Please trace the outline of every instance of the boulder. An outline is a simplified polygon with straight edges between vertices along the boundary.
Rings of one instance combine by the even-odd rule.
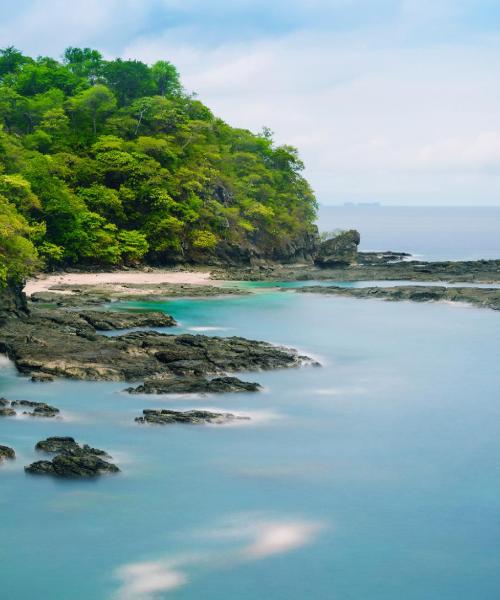
[[[236,420],[248,420],[248,417],[236,416],[230,413],[219,413],[200,410],[178,411],[163,409],[156,410],[152,409],[144,409],[142,417],[137,417],[135,421],[142,424],[146,423],[163,425],[180,423],[181,424],[201,424],[212,423],[221,424]]]
[[[56,416],[60,412],[58,408],[41,402],[37,402],[25,400],[19,400],[17,401],[12,401],[11,404],[12,407],[16,407],[20,406],[33,408],[33,411],[30,412],[26,411],[22,413],[24,414],[36,417],[44,417],[51,418]]]
[[[121,470],[114,464],[107,461],[103,457],[110,458],[105,451],[88,446],[79,444],[71,437],[51,437],[36,444],[35,450],[57,454],[51,461],[47,460],[37,461],[25,467],[25,471],[30,474],[41,475],[48,475],[63,478],[92,478],[107,473],[117,473]]]
[[[357,251],[360,240],[360,235],[358,231],[354,230],[349,230],[340,233],[333,237],[322,242],[315,257],[315,264],[321,267],[328,267],[349,266],[355,264],[357,260]]]
[[[15,410],[9,407],[0,407],[0,417],[9,417],[16,416],[16,414],[17,414]]]
[[[146,380],[143,384],[136,387],[130,387],[125,390],[132,394],[149,394],[192,393],[215,393],[238,392],[255,392],[260,390],[261,386],[257,383],[242,381],[235,377],[218,377],[211,379],[207,379],[203,377],[176,377],[172,378],[151,378]]]
[[[1,463],[5,460],[10,460],[15,459],[15,451],[11,448],[7,446],[1,445],[0,446],[0,463]]]

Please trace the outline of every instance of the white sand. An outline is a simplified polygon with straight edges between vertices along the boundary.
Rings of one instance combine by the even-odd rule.
[[[164,271],[156,270],[152,272],[130,271],[118,271],[106,273],[68,273],[49,275],[44,275],[28,280],[24,289],[25,293],[29,296],[34,293],[49,291],[52,286],[59,285],[103,285],[116,284],[118,288],[120,284],[160,284],[164,283],[202,285],[217,285],[217,281],[210,279],[210,272],[202,272]]]

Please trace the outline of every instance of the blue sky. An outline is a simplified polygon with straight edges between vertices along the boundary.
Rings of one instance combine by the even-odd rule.
[[[500,2],[496,0],[27,0],[0,3],[0,46],[15,45],[27,53],[59,56],[68,44],[100,48],[106,57],[133,57],[149,62],[166,58],[179,66],[184,84],[231,124],[258,130],[264,125],[271,127],[279,142],[297,144],[307,165],[306,174],[323,204],[338,204],[347,201],[377,201],[388,204],[456,205],[500,205]]]

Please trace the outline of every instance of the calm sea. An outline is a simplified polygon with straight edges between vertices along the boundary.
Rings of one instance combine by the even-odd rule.
[[[263,393],[199,397],[133,396],[123,393],[124,383],[57,382],[43,385],[20,378],[6,361],[0,367],[0,396],[46,401],[62,408],[62,420],[0,419],[0,443],[15,447],[19,458],[12,464],[0,466],[0,598],[7,600],[306,600],[498,600],[500,596],[500,374],[499,365],[500,315],[492,311],[445,304],[394,303],[287,293],[263,288],[253,296],[173,301],[153,306],[173,314],[180,323],[176,331],[245,336],[293,346],[318,359],[323,366],[243,375],[266,386]],[[94,481],[61,481],[25,476],[22,467],[36,458],[33,444],[49,435],[68,435],[112,453],[123,474]],[[139,426],[133,420],[144,408],[183,409],[209,407],[252,417],[238,426]]]
[[[410,252],[420,258],[430,260],[455,260],[500,258],[500,205],[496,207],[396,207],[374,206],[356,206],[320,207],[318,226],[322,232],[338,229],[355,228],[361,232],[361,250],[389,250]]]

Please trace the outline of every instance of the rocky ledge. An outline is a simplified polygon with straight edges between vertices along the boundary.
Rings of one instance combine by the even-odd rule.
[[[117,473],[121,470],[114,464],[109,462],[103,458],[111,458],[105,451],[88,446],[79,444],[71,437],[51,437],[36,444],[35,450],[57,454],[52,460],[45,460],[37,461],[25,467],[25,471],[30,474],[41,475],[48,475],[63,478],[92,478],[108,473]]]
[[[212,379],[208,379],[203,377],[179,377],[169,378],[162,377],[146,379],[142,385],[135,387],[130,387],[124,390],[132,394],[174,394],[197,393],[255,392],[260,390],[261,386],[257,383],[243,381],[235,377],[217,377]]]
[[[143,424],[145,423],[163,425],[180,423],[181,424],[221,424],[231,422],[237,420],[249,420],[248,417],[237,416],[230,413],[218,413],[201,410],[179,411],[160,409],[162,410],[145,409],[142,416],[135,419],[136,422]]]
[[[3,327],[0,342],[0,353],[5,353],[12,359],[20,372],[36,378],[50,376],[89,380],[142,381],[147,378],[158,376],[188,376],[223,375],[234,371],[263,370],[292,367],[311,361],[293,350],[274,346],[264,342],[249,340],[239,337],[209,337],[201,335],[181,335],[165,334],[152,331],[141,331],[114,337],[108,337],[97,334],[95,328],[78,314],[71,311],[53,309],[44,311],[33,311],[29,317],[8,319]]]
[[[15,459],[15,451],[11,448],[9,447],[4,445],[0,445],[0,464],[5,460],[11,460]]]
[[[334,266],[330,263],[324,267],[305,265],[264,265],[255,267],[219,269],[213,272],[213,277],[217,279],[225,279],[255,281],[294,281],[319,280],[345,281],[388,280],[441,281],[453,282],[500,283],[500,260],[453,261],[430,262],[411,260],[399,260],[400,253],[386,252],[382,253],[358,253],[357,264]]]
[[[445,301],[462,302],[485,308],[500,310],[500,289],[490,288],[456,287],[432,286],[407,286],[352,288],[344,288],[333,286],[311,286],[294,290],[301,293],[314,293],[362,298],[371,298],[395,301],[402,301],[406,300],[418,302]]]

